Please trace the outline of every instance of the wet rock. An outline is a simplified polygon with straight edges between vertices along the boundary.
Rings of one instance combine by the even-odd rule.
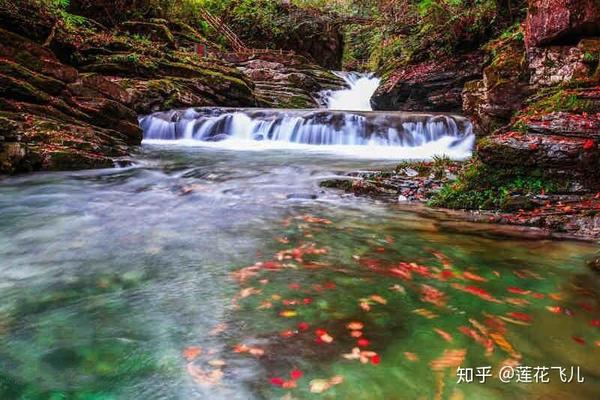
[[[429,61],[419,64],[406,66],[394,72],[388,77],[384,78],[381,85],[372,97],[371,102],[375,110],[398,110],[462,112],[462,92],[465,83],[481,77],[481,65],[483,58],[483,53],[475,52],[444,61]]]
[[[526,117],[521,119],[528,132],[550,135],[577,136],[584,138],[589,138],[600,139],[600,114],[586,115],[562,112],[551,112],[551,113]]]
[[[211,142],[217,142],[226,140],[230,137],[226,134],[218,134],[205,139],[204,140],[204,141]]]
[[[478,154],[485,163],[497,165],[540,167],[552,167],[564,169],[574,168],[585,171],[596,170],[599,166],[599,155],[597,151],[597,145],[594,141],[590,142],[583,138],[570,138],[559,136],[532,134],[525,135],[512,132],[507,134],[497,135],[487,138],[479,143]]]
[[[305,58],[300,56],[281,55],[276,52],[264,53],[254,56],[230,56],[230,61],[234,62],[242,72],[255,82],[256,94],[259,100],[259,105],[267,107],[284,108],[314,108],[319,106],[319,92],[329,89],[339,89],[345,86],[345,81],[328,71],[314,64]]]
[[[163,21],[157,20],[156,22],[134,21],[128,21],[124,22],[120,25],[120,29],[125,32],[133,35],[137,35],[145,37],[152,41],[166,43],[171,48],[176,49],[177,45],[174,37],[170,30],[166,25],[168,21]]]
[[[574,82],[583,82],[591,78],[595,71],[595,66],[585,61],[588,53],[585,47],[594,41],[582,41],[581,46],[553,46],[540,48],[536,47],[528,49],[527,55],[531,77],[530,83],[539,87]]]
[[[528,81],[528,73],[523,42],[520,38],[520,30],[507,38],[494,41],[486,45],[485,49],[491,56],[483,71],[483,79],[466,83],[463,92],[463,111],[472,118],[477,133],[485,135],[508,123],[515,112],[521,108],[525,99],[532,91]]]
[[[314,194],[306,193],[291,193],[286,196],[287,199],[292,200],[313,200],[318,198],[318,196]]]
[[[528,47],[536,47],[553,44],[567,43],[582,36],[600,35],[600,3],[595,0],[529,0],[528,13],[526,23],[526,43]]]

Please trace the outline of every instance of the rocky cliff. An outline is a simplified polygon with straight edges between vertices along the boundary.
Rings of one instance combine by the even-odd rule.
[[[128,155],[131,146],[140,144],[142,138],[137,119],[138,115],[171,108],[197,106],[278,106],[296,108],[317,106],[319,90],[342,86],[344,81],[304,58],[266,52],[237,55],[208,40],[199,32],[183,22],[154,19],[122,22],[109,29],[91,19],[71,20],[40,2],[33,0],[18,2],[0,0],[0,33],[3,39],[0,48],[0,173],[14,173],[39,170],[94,168],[112,166],[117,159]],[[209,57],[199,57],[194,51],[195,45],[208,45]]]
[[[456,184],[443,193],[438,204],[458,208],[499,208],[512,211],[517,215],[500,217],[510,222],[539,226],[566,232],[592,236],[599,234],[600,220],[595,214],[600,207],[598,200],[600,157],[598,146],[600,135],[600,23],[600,3],[592,0],[569,1],[529,0],[527,18],[523,24],[485,46],[487,57],[482,78],[466,83],[463,94],[464,111],[475,122],[479,136],[477,158]],[[493,196],[500,201],[487,201]],[[488,191],[489,197],[479,195]]]

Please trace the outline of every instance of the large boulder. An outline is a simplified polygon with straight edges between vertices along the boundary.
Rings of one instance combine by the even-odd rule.
[[[545,45],[567,43],[578,40],[581,36],[592,36],[600,34],[600,2],[596,0],[529,0],[528,16],[526,22],[526,47],[537,47]]]

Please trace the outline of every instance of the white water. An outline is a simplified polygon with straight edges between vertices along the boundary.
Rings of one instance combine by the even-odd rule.
[[[329,91],[323,94],[324,99],[328,109],[335,110],[358,111],[372,111],[370,100],[380,83],[380,79],[371,74],[364,74],[353,72],[334,72],[340,77],[344,79],[350,88],[334,91]]]
[[[371,74],[362,74],[351,72],[336,73],[345,80],[350,88],[320,93],[329,109],[299,110],[211,108],[200,108],[157,113],[139,118],[145,143],[192,146],[201,146],[232,150],[256,151],[285,149],[316,153],[331,153],[354,158],[389,159],[430,159],[437,155],[445,155],[453,159],[465,159],[470,157],[475,142],[470,121],[458,116],[415,113],[387,112],[371,112],[370,99],[381,81]]]
[[[233,150],[248,150],[253,151],[289,149],[317,153],[332,153],[355,158],[390,159],[429,159],[436,155],[446,155],[454,159],[464,159],[470,157],[474,139],[469,121],[459,116],[407,113],[347,112],[321,110],[290,110],[222,109],[201,108],[152,114],[139,120],[144,133],[145,143],[212,147]]]

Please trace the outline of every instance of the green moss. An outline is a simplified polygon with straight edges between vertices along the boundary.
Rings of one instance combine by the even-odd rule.
[[[591,113],[600,112],[598,105],[591,101],[582,98],[576,90],[571,90],[563,88],[552,88],[541,91],[534,102],[530,103],[525,111],[525,115],[531,115],[541,113],[561,112],[580,113],[584,112]]]
[[[436,193],[430,203],[430,206],[473,210],[482,209],[494,209],[507,210],[513,208],[512,195],[530,195],[557,192],[563,184],[545,177],[543,171],[535,169],[534,170],[516,167],[511,169],[499,169],[486,165],[476,159],[465,166],[456,182],[444,186],[440,192]]]

